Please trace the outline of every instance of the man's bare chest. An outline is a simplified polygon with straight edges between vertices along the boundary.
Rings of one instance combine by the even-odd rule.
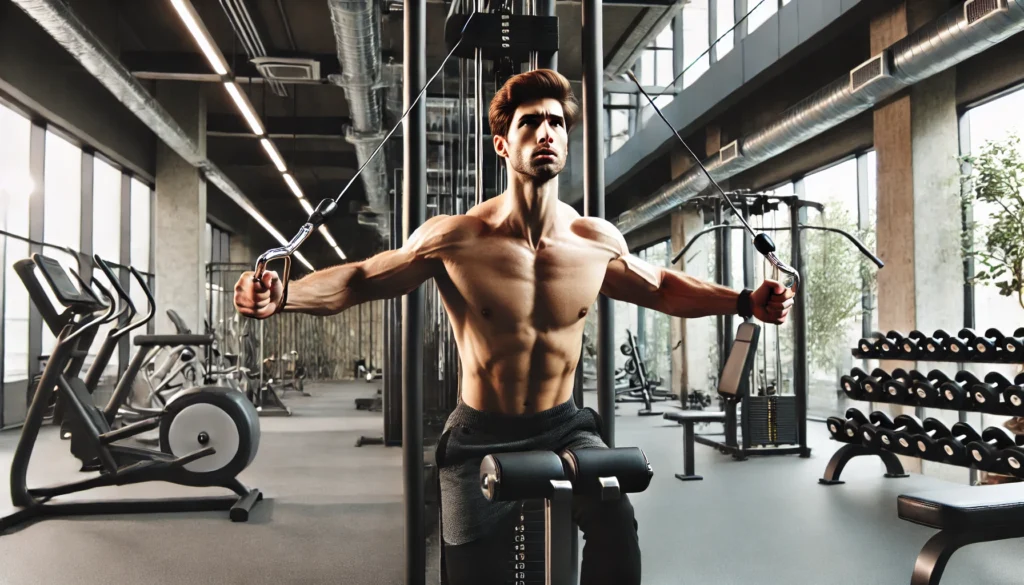
[[[450,252],[443,258],[450,290],[446,296],[457,295],[467,312],[479,315],[496,324],[515,326],[525,325],[542,330],[568,326],[583,318],[600,292],[610,258],[608,252],[581,242],[558,240],[545,240],[535,249],[522,242],[500,240],[492,242],[483,242]]]

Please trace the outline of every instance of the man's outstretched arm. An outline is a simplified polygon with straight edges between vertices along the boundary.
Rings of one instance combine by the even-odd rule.
[[[435,275],[443,267],[434,254],[441,248],[457,240],[462,221],[448,216],[436,216],[423,224],[402,248],[384,252],[363,261],[349,263],[318,271],[290,284],[284,311],[307,313],[317,315],[333,315],[362,303],[404,295]],[[275,275],[266,277],[263,287],[252,282],[252,272],[246,272],[235,286],[235,304],[240,313],[248,317],[265,318],[278,312],[283,288]]]
[[[630,254],[624,238],[612,224],[601,219],[586,218],[578,221],[585,222],[577,232],[608,248],[614,258],[609,264],[601,292],[611,298],[641,306],[677,317],[690,318],[738,313],[739,291],[702,280],[681,272],[654,266]],[[769,323],[783,323],[788,315],[793,293],[775,281],[766,281],[751,296],[753,313],[759,320]]]

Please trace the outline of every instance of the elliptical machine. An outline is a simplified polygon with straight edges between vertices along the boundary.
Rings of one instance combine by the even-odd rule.
[[[105,409],[95,406],[84,381],[64,368],[88,349],[79,342],[90,338],[101,323],[115,313],[114,303],[101,302],[79,276],[72,271],[81,288],[75,286],[61,265],[55,260],[35,253],[30,260],[21,260],[14,266],[37,308],[51,304],[46,292],[32,267],[38,268],[56,300],[70,311],[70,317],[58,336],[28,412],[12,462],[10,481],[12,502],[19,510],[0,519],[0,532],[39,517],[104,514],[230,510],[231,521],[246,521],[253,505],[263,497],[259,490],[246,487],[235,477],[251,463],[258,450],[260,431],[256,411],[241,393],[225,388],[202,386],[183,391],[158,414],[115,430],[110,425],[150,349],[159,345],[201,343],[207,336],[139,335],[133,342],[140,347]],[[43,488],[30,488],[27,484],[27,468],[42,425],[49,397],[46,389],[56,386],[66,407],[64,416],[71,421],[73,450],[84,461],[98,461],[99,476]],[[146,482],[161,481],[196,487],[223,487],[235,492],[238,497],[216,497],[50,503],[53,498],[98,487]],[[158,427],[160,438],[160,451],[115,443]],[[147,297],[150,308],[147,317],[126,327],[134,329],[151,320],[156,304],[142,276],[133,268],[129,269]],[[95,262],[105,267],[98,255]]]

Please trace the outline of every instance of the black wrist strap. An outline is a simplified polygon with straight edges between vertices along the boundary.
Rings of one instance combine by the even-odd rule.
[[[749,289],[743,289],[738,298],[737,303],[737,313],[745,319],[750,319],[753,315],[751,295],[753,291]]]

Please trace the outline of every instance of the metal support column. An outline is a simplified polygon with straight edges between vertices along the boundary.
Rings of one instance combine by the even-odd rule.
[[[799,443],[802,457],[810,457],[810,450],[807,446],[807,428],[808,370],[806,292],[806,285],[802,282],[797,290],[790,316],[794,324],[793,387],[796,398]],[[807,220],[806,208],[795,201],[791,208],[791,264],[801,276],[805,274],[805,268],[802,256],[802,250],[804,242],[803,232],[800,228]]]
[[[475,204],[477,205],[483,202],[484,198],[483,126],[483,119],[485,108],[483,94],[483,62],[482,51],[478,47],[474,54],[474,119],[475,123],[474,140],[475,191]],[[484,0],[478,0],[474,7],[474,12],[483,10]]]
[[[584,202],[585,216],[605,218],[604,173],[603,37],[602,0],[582,0],[582,38],[584,61],[583,80]],[[609,447],[614,447],[615,397],[614,388],[614,348],[612,300],[602,294],[598,300],[597,386],[598,398],[598,411],[604,422],[604,440]]]
[[[421,285],[404,296],[402,310],[402,390],[404,498],[406,521],[405,539],[406,557],[406,585],[425,585],[426,575],[423,420],[423,391],[422,387],[423,359],[422,345],[424,293]],[[426,181],[426,109],[424,101],[419,101],[409,112],[403,127],[403,245],[425,220],[427,192]],[[426,82],[426,0],[406,2],[404,6],[403,107],[408,109]]]
[[[558,51],[553,51],[549,54],[537,53],[537,68],[556,70],[558,69]],[[535,0],[534,4],[537,16],[543,16],[556,17],[556,4],[555,0]]]

